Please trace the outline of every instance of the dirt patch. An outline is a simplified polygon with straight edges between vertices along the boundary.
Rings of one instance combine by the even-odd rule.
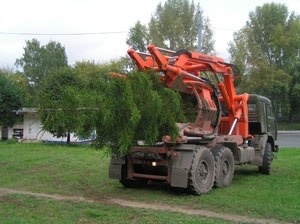
[[[8,162],[0,162],[0,167],[3,166],[8,166],[13,164],[9,162]]]
[[[6,195],[1,195],[0,193],[0,203],[6,203],[13,204],[18,206],[22,206],[25,204],[21,201],[17,200],[13,198],[10,198],[10,197]]]
[[[197,215],[206,217],[211,218],[218,218],[239,223],[245,223],[266,224],[270,224],[283,223],[276,220],[252,218],[247,216],[236,215],[218,212],[215,212],[207,210],[191,209],[179,206],[173,206],[165,205],[154,203],[147,203],[135,201],[127,200],[116,198],[105,198],[97,200],[94,199],[84,198],[80,196],[70,196],[54,194],[38,193],[27,191],[17,190],[5,188],[0,188],[0,196],[11,194],[19,194],[45,198],[57,200],[72,200],[90,203],[98,203],[111,205],[115,205],[125,207],[137,208],[158,210],[161,211],[166,211],[186,214],[191,215]]]

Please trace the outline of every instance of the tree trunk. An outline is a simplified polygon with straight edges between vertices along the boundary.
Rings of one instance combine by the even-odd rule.
[[[70,138],[70,132],[68,132],[67,137],[67,144],[70,144],[71,143]]]

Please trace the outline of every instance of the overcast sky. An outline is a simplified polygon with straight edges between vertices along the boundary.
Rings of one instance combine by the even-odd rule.
[[[0,18],[0,67],[13,67],[16,59],[22,56],[25,40],[38,39],[42,45],[47,44],[50,40],[59,42],[66,48],[69,64],[72,65],[77,61],[86,60],[92,60],[96,62],[101,62],[120,57],[125,55],[128,47],[125,43],[129,28],[138,20],[145,24],[149,22],[151,15],[154,14],[156,7],[159,2],[164,2],[164,0],[49,0],[0,0],[1,9]],[[273,1],[261,0],[194,0],[195,3],[200,2],[201,7],[204,11],[204,15],[210,18],[214,32],[215,46],[218,56],[228,59],[228,42],[232,40],[233,32],[239,30],[247,22],[249,12],[254,10],[256,6],[260,6],[268,2]],[[285,4],[290,10],[300,14],[300,4],[299,0],[274,0],[273,2]],[[105,33],[107,34],[75,35],[35,35],[33,34],[61,34],[64,33]],[[33,35],[19,35],[21,33],[32,33]],[[19,33],[19,34],[9,34],[7,33]]]

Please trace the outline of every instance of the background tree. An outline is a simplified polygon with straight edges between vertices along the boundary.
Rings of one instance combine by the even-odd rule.
[[[130,47],[136,50],[140,50],[138,51],[144,52],[147,50],[146,48],[149,43],[149,35],[148,28],[139,21],[138,20],[134,26],[130,28],[128,36],[126,42]]]
[[[215,53],[215,51],[214,46],[215,42],[213,38],[213,32],[211,28],[211,25],[209,17],[205,17],[207,18],[204,18],[203,25],[202,43],[201,53],[202,51],[202,53],[214,55]]]
[[[157,6],[155,14],[152,17],[149,24],[150,38],[150,42],[158,46],[164,47],[170,49],[175,49],[175,50],[188,48],[186,49],[192,50],[196,49],[196,44],[198,29],[198,17],[199,5],[197,5],[193,2],[190,3],[188,0],[168,0],[163,4],[161,3]]]
[[[159,3],[154,14],[149,22],[148,27],[138,22],[130,29],[127,41],[128,45],[138,50],[145,51],[145,46],[149,43],[153,44],[157,46],[173,50],[185,49],[194,51],[197,50],[198,22],[200,6],[195,4],[193,1],[185,0],[168,0],[164,3]],[[210,23],[208,18],[205,18],[203,22],[203,50],[202,52],[211,54],[214,53],[214,48],[213,33],[210,27]]]
[[[35,98],[41,82],[50,74],[59,68],[67,66],[67,57],[65,52],[65,48],[59,43],[54,41],[51,41],[43,47],[37,39],[33,39],[30,41],[26,41],[26,45],[24,48],[24,52],[21,58],[16,60],[16,65],[22,67],[23,73],[27,80],[27,83],[29,87],[30,93],[33,99]],[[36,102],[36,100],[31,100],[31,102]]]
[[[30,105],[30,97],[28,92],[29,92],[26,78],[23,74],[19,72],[15,72],[12,68],[0,68],[0,73],[15,84],[18,88],[19,89],[21,94],[22,94],[23,104],[26,105]]]
[[[78,116],[80,113],[79,93],[82,86],[82,82],[76,75],[74,69],[68,67],[64,67],[55,71],[52,75],[47,77],[44,81],[40,93],[40,114],[41,120],[43,124],[43,128],[51,133],[55,136],[60,137],[67,137],[67,143],[70,143],[70,133],[76,132],[78,126],[79,120]]]
[[[13,110],[17,110],[21,108],[23,104],[22,92],[21,90],[15,82],[7,78],[4,73],[0,70],[0,126],[11,126],[15,123],[17,119],[17,115],[16,114]]]
[[[231,55],[233,63],[239,65],[246,76],[244,79],[243,91],[254,92],[267,96],[274,102],[276,115],[282,118],[291,120],[300,112],[296,102],[300,102],[298,95],[299,74],[300,48],[300,17],[294,13],[290,13],[285,5],[273,3],[268,3],[258,7],[254,11],[249,13],[249,19],[244,28],[234,34],[234,40],[230,45],[229,51]]]

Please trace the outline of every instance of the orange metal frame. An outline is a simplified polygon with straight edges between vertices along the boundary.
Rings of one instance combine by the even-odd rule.
[[[234,80],[231,65],[226,63],[220,58],[195,52],[184,51],[176,52],[158,48],[152,44],[147,47],[149,53],[138,52],[132,49],[128,50],[128,54],[136,64],[139,70],[145,71],[150,70],[163,73],[161,80],[167,87],[175,89],[179,91],[191,94],[195,94],[198,100],[199,113],[196,122],[188,126],[185,130],[185,134],[189,136],[202,136],[215,134],[222,135],[238,135],[244,138],[249,138],[248,127],[248,111],[247,102],[249,97],[247,93],[237,95],[234,85]],[[213,99],[213,95],[216,91],[213,85],[203,78],[203,72],[211,71],[215,75],[217,82],[217,86],[220,93],[217,104]],[[219,125],[213,128],[212,124],[217,118],[218,114],[219,102],[226,104],[227,114],[222,114]],[[223,75],[223,80],[218,80],[218,74]]]

